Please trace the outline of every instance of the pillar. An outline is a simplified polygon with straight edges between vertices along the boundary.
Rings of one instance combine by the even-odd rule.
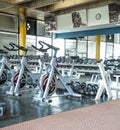
[[[100,60],[100,47],[101,37],[102,36],[98,35],[96,37],[96,60],[100,61],[98,60]]]
[[[20,33],[19,38],[19,45],[25,47],[26,49],[26,23],[25,12],[25,8],[21,7],[20,9],[19,7],[19,29]],[[23,55],[24,53],[24,51],[20,51],[20,55]]]

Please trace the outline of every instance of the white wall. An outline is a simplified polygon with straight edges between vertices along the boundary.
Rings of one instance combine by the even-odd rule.
[[[72,27],[72,23],[71,14],[69,13],[70,14],[66,14],[57,16],[57,28],[58,30],[63,29],[71,29]]]
[[[88,26],[96,25],[105,24],[109,23],[109,14],[108,5],[104,6],[101,7],[88,9]],[[100,17],[100,19],[95,18],[99,15],[98,14],[102,15]]]
[[[73,28],[72,15],[73,12],[70,13],[61,15],[58,15],[57,18],[57,30],[59,30],[64,29],[62,30],[68,29],[72,29]],[[82,23],[86,24],[84,25],[81,24],[80,27],[83,26],[87,25],[87,19],[86,14],[86,10],[84,9],[85,10],[74,11],[77,12],[80,14],[82,21]]]
[[[76,13],[77,11],[80,15],[82,19],[82,22],[86,25],[82,25],[81,23],[80,27],[85,26],[91,26],[96,25],[105,24],[109,23],[109,12],[108,5],[104,6],[95,8],[87,9],[89,10],[84,9],[84,10],[75,11]],[[62,30],[68,29],[72,29],[73,27],[72,18],[72,14],[73,12],[70,13],[61,15],[58,15],[57,18],[57,30],[61,30],[64,29]],[[98,19],[96,18],[99,14],[100,14],[100,18]]]

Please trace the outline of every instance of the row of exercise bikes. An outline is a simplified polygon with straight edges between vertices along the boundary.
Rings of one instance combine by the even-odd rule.
[[[48,103],[52,102],[52,98],[58,96],[62,96],[75,97],[79,99],[83,99],[84,94],[91,95],[96,95],[98,90],[99,89],[98,84],[92,84],[80,83],[80,81],[74,81],[72,77],[75,73],[74,68],[75,57],[73,56],[71,57],[73,64],[71,68],[70,67],[69,75],[66,77],[62,76],[61,69],[59,69],[59,65],[58,60],[56,56],[59,49],[59,48],[49,44],[42,41],[39,41],[39,48],[33,45],[32,46],[35,50],[43,53],[43,56],[38,58],[38,62],[37,66],[39,66],[37,72],[34,72],[29,68],[27,52],[28,52],[28,49],[10,42],[8,46],[3,46],[7,51],[3,50],[0,50],[1,57],[0,64],[0,85],[3,86],[6,84],[7,88],[5,92],[6,95],[9,95],[19,97],[22,95],[22,91],[26,86],[33,87],[35,91],[35,93],[33,93],[32,98],[33,101],[37,101],[41,103],[45,103],[50,104]],[[20,50],[24,51],[24,55],[23,55],[19,58],[20,60],[19,64],[17,65],[15,69],[12,66],[9,62],[7,57],[8,55],[8,51],[16,51],[20,51]],[[58,88],[57,83],[58,85],[58,79],[61,84],[61,87],[63,91],[64,89],[64,93],[60,94],[55,94]],[[51,58],[48,58],[47,52],[49,49],[53,49],[53,54]],[[1,115],[3,115],[3,109],[5,105],[4,103],[1,103],[0,106]],[[50,62],[46,64],[46,59],[50,59]],[[94,64],[96,64],[96,61],[94,61]]]
[[[56,59],[57,51],[60,49],[52,45],[50,45],[42,41],[39,41],[40,47],[40,48],[35,47],[37,46],[32,45],[32,46],[34,49],[43,53],[43,57],[39,59],[39,69],[37,73],[32,72],[29,68],[27,62],[27,53],[28,49],[21,46],[19,46],[13,43],[9,43],[9,45],[7,46],[3,46],[6,50],[11,51],[20,51],[20,50],[24,51],[24,55],[22,55],[20,63],[17,65],[16,69],[13,69],[9,63],[7,59],[7,56],[8,52],[4,50],[0,50],[0,54],[2,55],[0,63],[1,63],[0,70],[0,85],[4,86],[3,83],[4,85],[7,81],[7,91],[5,91],[5,94],[8,95],[16,96],[18,97],[22,95],[21,91],[19,91],[25,87],[25,86],[29,85],[34,87],[36,92],[35,93],[32,97],[33,100],[42,102],[49,103],[53,100],[50,99],[54,96],[51,96],[56,92],[57,88],[57,79],[58,81],[58,78],[62,85],[62,88],[65,89],[65,93],[58,96],[73,96],[81,98],[82,97],[81,94],[78,94],[73,91],[71,87],[73,84],[73,82],[71,78],[69,77],[67,78],[63,77],[58,68],[59,68],[59,66],[56,61]],[[45,72],[46,73],[43,73],[43,69],[45,64],[46,54],[46,52],[50,49],[52,49],[54,53],[52,57],[49,65],[47,65]],[[2,107],[3,105],[1,104],[1,109],[3,112]],[[72,71],[69,73],[73,73]],[[8,77],[10,77],[9,79],[8,81]],[[4,113],[2,112],[1,111],[2,114],[1,115]]]

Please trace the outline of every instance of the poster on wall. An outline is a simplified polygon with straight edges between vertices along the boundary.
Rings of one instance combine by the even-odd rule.
[[[45,30],[48,31],[56,30],[56,17],[52,15],[49,15],[44,17],[45,21]]]
[[[76,11],[71,13],[72,20],[73,28],[84,26],[88,25],[87,24],[86,10],[79,10],[81,11]]]
[[[36,35],[36,20],[35,19],[31,19],[27,18],[27,34],[30,35]]]
[[[120,5],[116,4],[110,4],[109,7],[109,22],[111,23],[116,22],[120,22]]]
[[[57,16],[57,28],[58,30],[62,30],[63,28],[63,30],[68,29],[79,28],[77,27],[87,26],[87,15],[85,14],[87,14],[85,9],[83,10],[75,11],[70,13]]]

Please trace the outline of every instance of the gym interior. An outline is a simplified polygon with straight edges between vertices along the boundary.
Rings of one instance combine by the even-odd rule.
[[[120,30],[120,0],[1,0],[0,3],[0,77],[0,129],[4,130],[61,130],[120,130],[120,99],[120,87]]]

